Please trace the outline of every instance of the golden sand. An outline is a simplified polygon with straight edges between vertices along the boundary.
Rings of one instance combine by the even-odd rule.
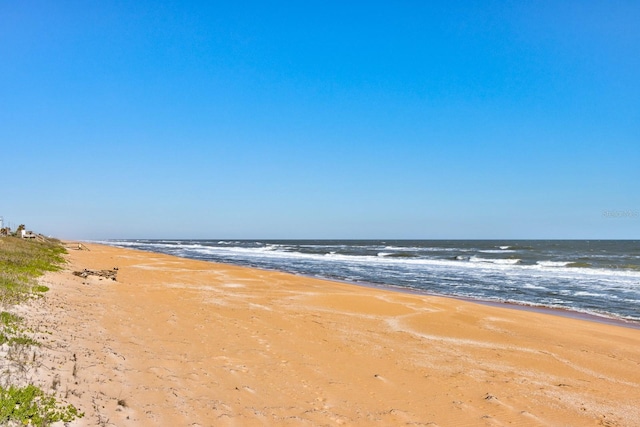
[[[40,319],[51,327],[38,375],[42,384],[51,384],[57,376],[57,392],[87,414],[71,425],[160,426],[333,426],[341,425],[386,426],[419,425],[437,426],[568,425],[638,426],[640,417],[640,330],[445,298],[390,291],[98,245],[87,245],[91,250],[70,250],[66,270],[46,275],[42,280],[51,289],[38,309]],[[117,281],[71,275],[72,270],[119,268]]]

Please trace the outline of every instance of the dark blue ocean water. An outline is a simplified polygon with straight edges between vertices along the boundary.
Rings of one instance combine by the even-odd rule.
[[[111,245],[164,253],[183,257],[279,271],[337,280],[412,289],[434,294],[541,307],[557,308],[640,323],[640,241],[590,241],[528,240],[524,241],[400,240],[334,240],[281,240],[111,240],[99,242]]]

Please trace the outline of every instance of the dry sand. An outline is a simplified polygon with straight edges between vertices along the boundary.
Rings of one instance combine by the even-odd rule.
[[[44,385],[83,410],[86,416],[70,425],[153,426],[303,426],[368,425],[385,426],[418,425],[440,426],[567,425],[640,426],[640,330],[526,311],[494,307],[453,299],[409,294],[295,276],[89,244],[90,251],[70,250],[66,270],[46,275],[41,281],[52,289],[32,308],[43,343],[35,375]],[[71,275],[71,270],[119,268],[117,281]]]

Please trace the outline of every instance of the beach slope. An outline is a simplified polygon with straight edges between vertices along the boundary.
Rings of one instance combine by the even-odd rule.
[[[67,267],[40,279],[51,291],[33,310],[48,330],[37,375],[41,384],[55,384],[56,391],[87,414],[71,425],[156,426],[242,426],[427,425],[432,426],[571,425],[640,426],[640,330],[539,313],[483,305],[465,301],[391,291],[244,268],[92,244],[85,250],[69,250]],[[77,277],[72,271],[112,269],[117,266],[117,281],[97,276]]]

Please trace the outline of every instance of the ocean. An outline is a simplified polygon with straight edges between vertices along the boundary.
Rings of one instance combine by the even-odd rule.
[[[430,294],[542,308],[560,309],[628,322],[640,326],[640,240],[610,240],[523,240],[515,241],[463,240],[107,240],[100,243],[174,255],[181,257],[286,272],[313,277],[422,292]]]

